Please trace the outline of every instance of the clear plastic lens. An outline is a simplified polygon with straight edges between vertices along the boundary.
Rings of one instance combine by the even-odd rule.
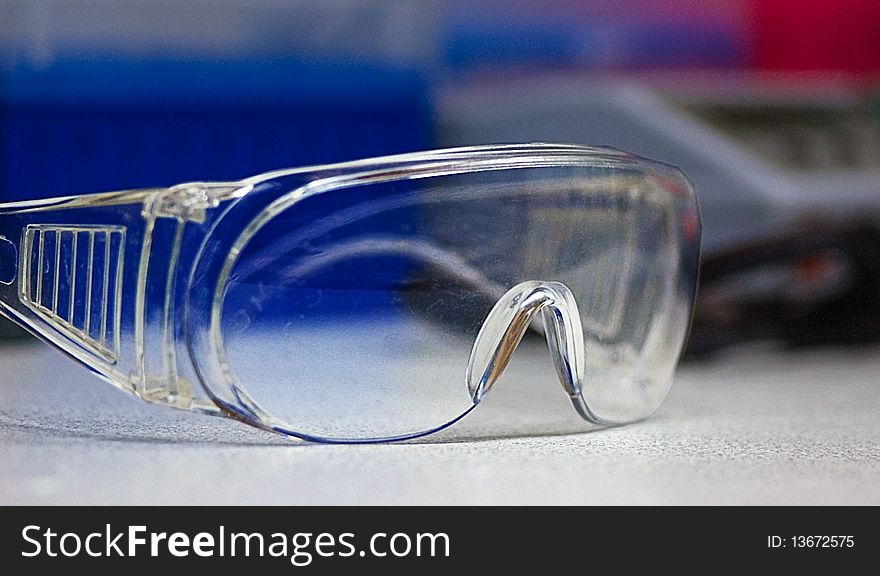
[[[489,171],[344,187],[302,197],[264,222],[243,243],[224,287],[220,316],[222,354],[237,388],[272,419],[269,425],[303,436],[328,440],[367,440],[415,435],[441,428],[467,413],[476,401],[467,381],[468,362],[482,324],[502,295],[525,281],[560,282],[573,293],[583,328],[584,347],[583,398],[594,415],[604,422],[623,422],[645,417],[663,401],[684,335],[692,293],[681,276],[694,272],[696,251],[682,263],[683,247],[696,239],[682,237],[682,223],[690,204],[652,176],[636,169],[568,167],[552,167]],[[496,386],[548,390],[566,397],[544,344],[546,328],[535,318]]]
[[[0,205],[0,311],[118,387],[151,402],[235,418],[256,426],[316,440],[365,441],[409,437],[435,431],[478,409],[461,423],[479,434],[565,432],[648,417],[663,401],[685,338],[696,281],[700,227],[693,191],[678,170],[612,150],[569,145],[527,144],[444,150],[270,173],[237,182],[192,183],[166,188]]]

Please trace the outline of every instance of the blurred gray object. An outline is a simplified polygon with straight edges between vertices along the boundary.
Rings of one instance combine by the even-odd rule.
[[[193,59],[238,59],[256,56],[283,55],[289,57],[360,59],[389,62],[404,66],[421,65],[436,51],[437,8],[430,3],[417,3],[400,0],[365,2],[361,0],[335,0],[331,2],[315,2],[307,0],[258,0],[247,2],[236,0],[140,0],[125,2],[114,0],[3,0],[0,4],[0,64],[20,63],[45,64],[63,55],[111,53],[119,59],[158,58],[180,55]],[[382,32],[364,34],[364,28]]]
[[[565,74],[482,80],[448,87],[439,102],[441,145],[518,141],[556,141],[611,146],[681,167],[694,183],[701,204],[704,252],[713,252],[785,227],[807,215],[826,214],[830,217],[858,212],[863,218],[880,211],[880,121],[867,96],[836,77],[752,76],[724,74],[656,74],[633,79],[614,76],[585,77]]]

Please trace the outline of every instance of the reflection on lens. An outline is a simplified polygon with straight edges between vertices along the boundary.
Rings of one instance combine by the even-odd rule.
[[[313,438],[349,440],[390,438],[428,432],[448,424],[473,408],[465,377],[471,347],[488,312],[509,288],[525,280],[561,282],[571,289],[581,311],[587,350],[587,374],[583,395],[594,412],[605,420],[626,421],[647,416],[664,398],[683,334],[688,310],[677,308],[679,241],[675,227],[681,207],[638,171],[558,167],[484,172],[350,187],[304,197],[269,221],[244,245],[229,278],[222,307],[222,345],[238,386],[288,431]],[[496,386],[517,389],[520,400],[549,391],[567,402],[544,346],[542,355],[520,353]],[[541,324],[535,322],[521,349],[536,350],[543,339]],[[571,424],[571,406],[563,418]]]

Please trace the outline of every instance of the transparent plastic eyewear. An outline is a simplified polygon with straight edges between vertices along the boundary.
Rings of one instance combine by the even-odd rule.
[[[0,205],[0,311],[115,386],[151,402],[235,419],[260,428],[314,441],[353,442],[405,439],[435,432],[461,419],[509,381],[531,389],[552,389],[584,429],[627,423],[648,417],[664,399],[685,340],[696,285],[700,232],[699,215],[692,187],[677,169],[610,149],[564,145],[532,144],[451,149],[267,173],[237,182],[184,184],[172,187]],[[529,419],[529,409],[509,414]]]

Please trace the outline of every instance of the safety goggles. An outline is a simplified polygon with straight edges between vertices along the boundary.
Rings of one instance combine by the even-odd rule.
[[[638,421],[654,413],[666,395],[687,333],[697,276],[701,227],[693,189],[677,169],[610,149],[565,145],[533,144],[450,149],[272,172],[236,182],[182,184],[178,186],[0,205],[0,311],[118,388],[151,402],[235,419],[260,428],[313,441],[362,442],[412,438],[442,430],[509,387],[511,411],[500,420],[524,419],[534,432],[574,431]],[[534,416],[553,406],[546,421]]]

